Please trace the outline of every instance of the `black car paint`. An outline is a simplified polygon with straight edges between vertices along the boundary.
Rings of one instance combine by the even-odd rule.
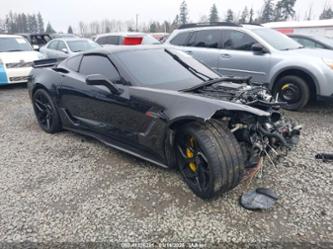
[[[179,91],[124,85],[117,85],[122,91],[121,95],[112,94],[105,86],[91,86],[86,84],[84,76],[67,67],[65,61],[53,68],[33,69],[31,80],[28,85],[30,96],[40,87],[46,89],[58,107],[59,114],[64,128],[93,137],[111,146],[147,160],[164,167],[175,167],[172,145],[173,139],[173,127],[182,123],[195,120],[201,122],[207,121],[220,111],[235,111],[249,113],[257,117],[269,117],[270,113],[245,105],[203,97]],[[83,54],[99,54],[107,57],[113,62],[112,54],[107,50],[97,50]]]

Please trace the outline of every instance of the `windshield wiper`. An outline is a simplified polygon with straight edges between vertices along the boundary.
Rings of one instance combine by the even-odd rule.
[[[245,83],[249,85],[252,78],[253,77],[239,77],[221,76],[223,77],[213,79],[208,81],[203,82],[203,83],[187,89],[181,90],[184,92],[189,92],[197,90],[201,88],[209,86],[214,84],[223,82],[228,81],[232,81],[232,83]]]
[[[185,62],[178,56],[167,49],[165,49],[166,54],[167,53],[174,59],[178,62],[184,67],[187,69],[194,75],[203,81],[207,82],[207,80],[212,80],[214,79],[205,74],[200,72],[191,66],[189,65]],[[204,77],[208,78],[206,79],[202,78]]]

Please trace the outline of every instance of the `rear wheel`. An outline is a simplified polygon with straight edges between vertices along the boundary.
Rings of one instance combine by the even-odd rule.
[[[59,115],[55,106],[51,98],[47,92],[43,89],[38,89],[33,95],[32,99],[34,111],[38,121],[39,125],[45,132],[49,133],[53,133],[57,132],[61,130],[61,123]]]
[[[198,196],[204,199],[212,198],[219,193],[229,191],[240,183],[244,168],[243,156],[239,145],[233,134],[218,121],[212,121],[205,124],[193,123],[188,124],[179,129],[176,136],[176,152],[179,169],[185,181],[192,191]]]
[[[301,78],[297,76],[285,76],[278,80],[274,89],[274,94],[279,97],[279,101],[288,103],[288,105],[284,107],[285,109],[290,110],[299,110],[306,106],[310,99],[310,91],[309,87],[305,81]]]

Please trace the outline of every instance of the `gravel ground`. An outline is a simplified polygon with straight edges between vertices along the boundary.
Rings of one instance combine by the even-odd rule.
[[[265,169],[263,178],[244,183],[228,194],[207,202],[195,197],[183,182],[176,171],[163,169],[107,147],[97,141],[69,132],[64,132],[54,135],[45,134],[37,125],[25,87],[0,88],[0,163],[1,167],[0,182],[0,242],[73,242],[191,242],[198,241],[209,247],[226,243],[305,242],[303,243],[333,242],[333,197],[332,188],[333,164],[319,162],[314,160],[314,155],[319,152],[333,152],[333,103],[314,103],[300,113],[288,113],[288,116],[298,119],[305,127],[300,144],[296,150],[290,153],[289,159]],[[280,197],[278,204],[271,210],[263,212],[252,212],[239,207],[239,196],[246,191],[260,186],[273,188]],[[323,245],[330,248],[333,244]]]

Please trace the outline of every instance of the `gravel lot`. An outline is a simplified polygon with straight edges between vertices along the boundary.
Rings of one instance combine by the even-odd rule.
[[[183,182],[177,172],[163,169],[107,147],[97,141],[69,132],[64,132],[54,135],[48,135],[40,130],[34,116],[26,88],[20,86],[0,89],[0,163],[1,167],[0,182],[0,242],[20,242],[24,241],[39,242],[142,242],[191,242],[198,241],[210,246],[228,242],[240,243],[245,242],[333,242],[333,164],[319,162],[314,160],[314,155],[319,152],[333,152],[333,103],[313,103],[302,113],[287,113],[301,122],[304,126],[303,136],[297,149],[289,154],[289,160],[285,160],[275,167],[266,168],[262,179],[256,179],[250,184],[246,182],[237,187],[234,191],[209,202],[201,200],[194,196]],[[278,204],[271,210],[263,212],[251,212],[239,207],[239,197],[244,192],[258,186],[272,187],[280,197]],[[327,243],[324,247],[333,246]]]

